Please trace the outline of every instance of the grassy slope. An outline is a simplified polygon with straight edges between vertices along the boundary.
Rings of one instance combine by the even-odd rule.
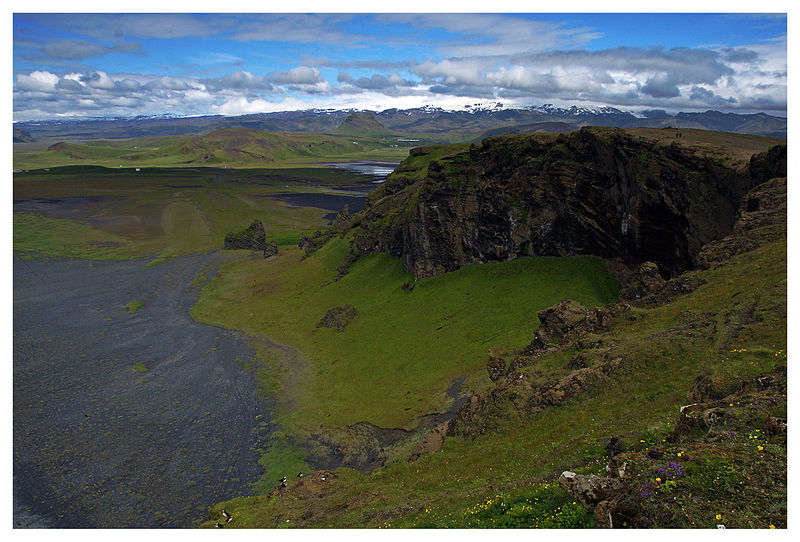
[[[484,526],[517,518],[522,526],[585,525],[588,520],[552,482],[563,469],[590,472],[602,467],[603,443],[613,435],[640,449],[659,443],[672,428],[696,374],[706,372],[732,390],[740,379],[750,378],[785,362],[786,334],[786,240],[769,243],[752,252],[735,257],[724,268],[694,273],[707,284],[667,305],[652,309],[634,309],[628,317],[621,318],[603,340],[623,353],[628,362],[609,384],[591,390],[566,404],[519,420],[513,415],[496,423],[495,430],[470,441],[450,437],[443,450],[410,463],[400,459],[368,477],[342,468],[325,489],[323,498],[308,498],[292,490],[278,497],[248,497],[223,503],[210,512],[213,519],[223,506],[236,517],[235,527],[258,527],[297,526],[337,527],[348,526],[474,526],[479,516]],[[727,454],[706,446],[691,448],[689,456],[681,459],[687,466],[687,476],[678,481],[673,494],[687,499],[685,526],[714,527],[717,511],[723,509],[728,526],[750,527],[785,526],[785,483],[778,482],[770,494],[743,498],[744,474],[737,474],[736,483],[720,486],[719,475],[730,477],[743,470],[738,462],[756,451],[746,439],[729,443],[742,452]],[[685,325],[703,314],[711,315],[713,333],[703,334]],[[764,426],[761,417],[749,431]],[[673,459],[682,448],[669,449]],[[542,365],[554,361],[545,356]],[[775,460],[780,465],[780,447]],[[564,365],[563,353],[557,364]]]
[[[265,262],[241,261],[226,265],[203,291],[201,298],[191,311],[195,320],[244,330],[253,335],[263,334],[301,350],[312,362],[315,375],[310,381],[284,383],[282,393],[293,407],[281,417],[282,424],[294,430],[311,429],[321,425],[337,427],[365,420],[383,427],[415,427],[417,416],[440,411],[447,402],[445,392],[453,378],[460,376],[475,377],[482,374],[488,348],[496,343],[524,347],[537,323],[536,311],[569,296],[592,306],[605,303],[616,295],[617,287],[605,271],[605,264],[597,258],[585,257],[565,259],[522,259],[503,264],[469,267],[447,275],[420,281],[410,293],[402,287],[411,280],[398,261],[380,253],[357,262],[346,276],[335,282],[336,268],[348,249],[345,239],[336,239],[302,262],[299,250],[287,250],[276,259]],[[346,304],[353,305],[358,313],[344,332],[315,326],[330,308]]]

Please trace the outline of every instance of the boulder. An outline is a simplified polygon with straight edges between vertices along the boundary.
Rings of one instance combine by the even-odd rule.
[[[555,341],[562,338],[587,317],[587,309],[577,301],[565,300],[556,305],[540,311],[537,314],[540,324],[532,342],[525,348],[524,353],[528,356],[537,350],[543,349]]]
[[[348,304],[343,305],[345,306],[335,307],[327,311],[326,315],[317,323],[316,327],[336,328],[340,332],[344,332],[350,321],[356,316],[356,312],[355,308]]]
[[[598,504],[604,501],[608,501],[620,494],[625,486],[624,480],[617,478],[602,477],[595,475],[583,475],[574,473],[570,471],[564,471],[558,481],[560,487],[582,505],[590,511],[594,511]]]

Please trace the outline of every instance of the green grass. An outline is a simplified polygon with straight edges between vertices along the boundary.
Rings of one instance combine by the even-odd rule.
[[[239,261],[224,266],[205,288],[191,314],[198,321],[245,330],[255,335],[261,334],[299,349],[312,363],[315,375],[311,381],[286,383],[281,393],[300,398],[283,420],[295,428],[313,428],[321,424],[338,427],[364,420],[383,427],[414,427],[419,415],[437,411],[447,404],[445,391],[456,376],[476,377],[483,374],[488,348],[497,344],[526,345],[537,325],[536,311],[569,296],[591,307],[606,303],[616,295],[617,285],[606,273],[604,261],[593,257],[520,259],[507,263],[467,267],[462,270],[418,282],[410,293],[402,287],[413,279],[403,271],[400,261],[380,253],[358,261],[344,278],[332,283],[338,263],[349,248],[345,239],[333,240],[309,258],[299,262],[299,251],[290,251],[275,262]],[[357,313],[344,332],[315,326],[330,308],[346,304],[354,306]]]
[[[125,306],[128,310],[129,314],[134,314],[143,307],[145,306],[145,303],[140,301],[134,301],[126,304]]]
[[[426,507],[423,512],[404,518],[399,523],[405,527],[424,528],[482,528],[539,529],[554,528],[569,529],[592,528],[594,524],[594,516],[575,501],[554,482],[531,483],[533,484],[522,490],[509,493],[490,495],[481,501],[462,510],[441,514],[437,508]],[[381,528],[400,527],[390,521],[386,521]]]
[[[138,247],[135,241],[113,234],[74,220],[49,218],[33,213],[14,212],[13,217],[13,249],[22,258],[47,257],[88,258],[98,260],[118,260],[130,258],[138,253]]]
[[[133,370],[140,373],[145,373],[149,370],[147,366],[143,363],[137,363],[133,365]]]

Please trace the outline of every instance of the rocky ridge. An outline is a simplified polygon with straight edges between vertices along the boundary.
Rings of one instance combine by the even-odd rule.
[[[742,196],[753,187],[773,177],[785,177],[786,147],[780,145],[753,157],[747,167],[735,169],[716,156],[707,156],[673,142],[669,146],[631,135],[620,129],[586,128],[556,137],[512,136],[489,138],[463,151],[444,156],[438,148],[419,148],[368,198],[366,208],[347,222],[353,233],[352,249],[344,266],[364,255],[381,251],[402,259],[405,269],[417,279],[458,269],[464,265],[505,261],[521,256],[563,256],[591,253],[633,270],[649,260],[657,266],[658,274],[668,279],[701,264],[700,250],[705,244],[731,234]]]

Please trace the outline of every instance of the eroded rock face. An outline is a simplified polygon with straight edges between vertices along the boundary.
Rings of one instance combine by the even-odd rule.
[[[749,189],[785,168],[785,145],[755,159],[745,171],[733,170],[678,146],[661,146],[615,129],[584,129],[545,143],[526,136],[489,138],[460,154],[429,163],[424,180],[415,184],[400,175],[368,202],[352,247],[358,256],[382,250],[402,259],[406,269],[417,278],[436,275],[470,264],[506,261],[522,255],[539,256],[597,255],[636,268],[643,262],[652,261],[665,279],[697,266],[700,247],[731,232],[741,198]],[[388,198],[397,198],[397,205],[391,205]]]
[[[785,236],[787,217],[787,181],[785,177],[772,179],[758,186],[746,194],[742,199],[737,221],[734,225],[731,234],[704,246],[699,255],[699,266],[707,268],[721,265],[734,256],[754,249],[763,244]]]
[[[415,461],[421,456],[428,453],[432,453],[438,451],[444,446],[445,440],[449,426],[449,420],[438,425],[426,435],[423,438],[409,457],[409,462]]]

